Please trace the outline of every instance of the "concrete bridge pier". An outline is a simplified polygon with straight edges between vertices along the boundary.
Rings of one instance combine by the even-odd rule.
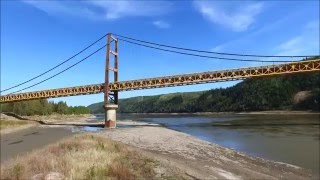
[[[116,110],[118,109],[118,105],[114,104],[109,104],[105,105],[105,128],[116,128]]]

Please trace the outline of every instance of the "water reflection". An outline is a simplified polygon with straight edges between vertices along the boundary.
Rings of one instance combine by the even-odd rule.
[[[73,132],[79,132],[83,131],[94,132],[103,130],[105,128],[100,127],[96,127],[92,126],[93,127],[87,126],[70,126],[72,127],[67,127],[65,128],[69,129]]]

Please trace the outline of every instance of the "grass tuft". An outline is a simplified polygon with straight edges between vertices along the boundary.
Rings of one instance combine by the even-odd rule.
[[[137,177],[127,168],[129,167],[125,165],[118,162],[111,164],[110,168],[109,166],[108,174],[109,176],[115,178],[119,180],[131,179],[135,179]]]
[[[106,179],[108,174],[108,170],[104,167],[99,167],[93,166],[89,168],[86,173],[85,178],[86,179],[90,180],[93,179]]]
[[[17,164],[15,165],[14,165],[10,172],[11,176],[12,177],[17,180],[18,180],[22,179],[22,175],[24,170],[24,166],[20,165],[22,164]]]

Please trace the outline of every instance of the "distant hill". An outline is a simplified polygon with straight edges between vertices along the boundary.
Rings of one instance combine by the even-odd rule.
[[[118,112],[158,112],[155,108],[159,109],[163,108],[163,112],[170,111],[170,112],[176,110],[176,106],[180,106],[181,110],[178,112],[182,111],[196,100],[197,100],[202,93],[203,92],[188,92],[184,93],[176,93],[160,95],[150,96],[143,96],[135,97],[124,99],[120,99],[119,102],[119,107]],[[103,102],[99,102],[101,103],[95,103],[88,106],[88,107],[92,113],[99,113],[104,112],[102,106],[103,108]],[[175,109],[170,110],[169,106],[171,107],[175,107]],[[136,104],[140,104],[137,107]],[[175,104],[178,102],[180,104]]]
[[[151,113],[196,112],[210,112],[233,111],[250,111],[273,110],[308,110],[319,111],[320,95],[320,73],[299,74],[275,77],[266,77],[247,79],[231,87],[199,92],[178,93],[150,96],[136,97],[119,100],[119,107],[118,112],[125,113]],[[92,113],[100,113],[104,111],[102,106],[104,102],[100,102],[88,106]]]

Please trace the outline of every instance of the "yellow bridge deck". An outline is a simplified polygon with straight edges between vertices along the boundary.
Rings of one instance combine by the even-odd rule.
[[[124,91],[144,89],[188,85],[226,81],[239,80],[253,77],[268,76],[280,75],[298,73],[311,72],[320,71],[320,59],[303,61],[281,64],[262,66],[241,68],[224,70],[202,72],[158,77],[134,80],[124,81],[115,83],[111,83],[109,87],[111,91]],[[0,103],[4,103],[37,99],[50,98],[81,95],[102,93],[104,88],[104,84],[91,84],[93,85],[88,85],[53,89],[22,93],[5,95],[0,97]]]

